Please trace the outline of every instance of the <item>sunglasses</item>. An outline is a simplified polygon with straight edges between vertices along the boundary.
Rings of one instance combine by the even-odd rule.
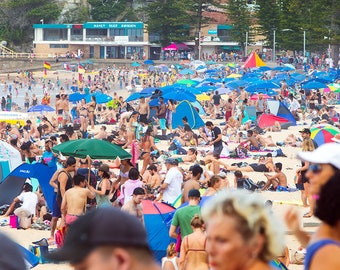
[[[311,164],[308,168],[308,170],[315,174],[320,173],[322,169],[321,165],[319,164]]]

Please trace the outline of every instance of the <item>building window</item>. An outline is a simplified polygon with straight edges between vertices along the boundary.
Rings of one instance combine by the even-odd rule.
[[[67,40],[67,29],[43,29],[43,40],[46,41],[56,41]]]
[[[98,41],[105,40],[107,37],[107,29],[86,29],[86,40]]]
[[[50,44],[50,48],[69,48],[69,45],[67,44]]]

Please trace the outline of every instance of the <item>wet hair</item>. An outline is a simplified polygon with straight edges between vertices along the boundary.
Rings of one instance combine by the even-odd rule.
[[[73,181],[74,185],[79,185],[83,182],[85,182],[86,178],[85,180],[85,176],[79,174],[75,174],[73,178]]]
[[[75,164],[76,164],[76,159],[73,157],[71,156],[67,158],[66,162],[66,166],[71,166]]]
[[[255,236],[260,235],[264,238],[264,240],[262,248],[257,255],[258,259],[266,263],[276,257],[281,255],[284,245],[284,231],[279,222],[271,213],[269,208],[264,205],[263,198],[257,194],[249,194],[248,192],[241,190],[232,190],[218,193],[210,199],[208,204],[203,205],[201,213],[203,220],[209,225],[209,221],[212,216],[224,217],[226,216],[234,219],[236,224],[235,228],[244,240],[244,241],[248,243],[253,240]]]
[[[340,174],[340,170],[339,170],[332,166],[336,172],[320,189],[319,197],[316,202],[315,215],[317,217],[324,222],[331,226],[335,226],[340,219],[340,211],[336,211],[335,209],[339,208],[340,204],[340,187],[339,182]]]
[[[26,182],[23,186],[23,190],[27,192],[32,192],[33,190],[33,188],[31,184],[27,183]]]
[[[244,177],[243,176],[243,175],[241,171],[238,170],[234,172],[234,176],[238,178]]]
[[[167,248],[166,256],[169,257],[171,257],[177,253],[176,248],[176,244],[174,243],[170,243]]]
[[[222,179],[217,175],[213,175],[208,182],[208,186],[211,187],[212,187]]]
[[[139,179],[140,174],[139,173],[138,169],[135,168],[131,168],[129,171],[128,177],[130,178],[128,179],[135,180]]]
[[[279,163],[275,163],[275,167],[278,168],[281,172],[282,168],[282,163],[278,162]]]
[[[69,136],[65,134],[61,134],[60,136],[60,140],[61,138],[64,142],[69,141]]]
[[[205,126],[209,127],[207,126],[213,126],[213,123],[211,121],[207,121],[205,124]]]
[[[192,174],[194,177],[198,175],[203,173],[203,170],[201,166],[197,165],[195,165],[194,167],[193,165]]]
[[[204,226],[204,222],[202,218],[197,214],[195,214],[193,218],[191,220],[190,225],[194,228],[202,228]]]

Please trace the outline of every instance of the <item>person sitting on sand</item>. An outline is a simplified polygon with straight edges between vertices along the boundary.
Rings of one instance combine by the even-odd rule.
[[[274,125],[271,126],[266,128],[265,131],[276,132],[281,131],[281,126],[279,122],[277,120],[276,122],[275,120]]]
[[[187,155],[183,156],[172,156],[175,158],[180,162],[190,163],[195,162],[196,162],[197,156],[197,150],[194,148],[189,148],[188,151]]]
[[[276,146],[276,145],[273,140],[271,136],[265,137],[259,134],[258,130],[256,129],[254,129],[253,132],[255,137],[259,142],[262,145],[268,147]]]
[[[245,141],[241,142],[241,145],[248,150],[252,151],[256,151],[260,150],[261,146],[261,145],[258,140],[254,135],[254,134],[253,130],[247,130],[247,137],[248,137]]]
[[[286,175],[282,172],[282,163],[278,162],[279,163],[275,163],[275,172],[277,172],[273,175],[267,174],[266,173],[264,174],[267,179],[267,181],[263,188],[262,187],[262,191],[264,191],[271,187],[275,190],[279,187],[287,188],[287,179]]]

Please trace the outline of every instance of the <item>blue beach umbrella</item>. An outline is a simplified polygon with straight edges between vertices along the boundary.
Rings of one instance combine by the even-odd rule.
[[[112,97],[108,95],[104,94],[100,92],[95,92],[95,93],[88,95],[86,95],[85,99],[87,103],[91,101],[93,95],[94,96],[96,97],[96,102],[97,104],[101,104],[106,103],[112,100]]]
[[[315,81],[310,81],[301,85],[302,89],[314,89],[327,88],[327,85],[323,83]]]
[[[194,73],[194,71],[190,69],[184,69],[179,72],[181,75],[193,75]]]
[[[132,62],[131,65],[131,67],[139,67],[141,64],[137,62]]]
[[[149,59],[147,60],[145,60],[144,63],[146,65],[153,65],[154,63],[154,61]]]
[[[140,94],[146,95],[150,95],[155,92],[155,90],[158,88],[151,87],[147,87],[140,91]]]
[[[69,101],[72,102],[76,102],[82,100],[84,98],[85,98],[86,95],[84,94],[78,93],[80,92],[76,92],[69,95]]]
[[[50,112],[55,111],[55,109],[47,105],[46,105],[38,104],[40,105],[36,105],[28,109],[27,112],[41,112],[39,113],[46,112]]]
[[[196,100],[196,96],[193,94],[188,92],[182,91],[177,91],[173,92],[170,92],[163,95],[164,99],[170,100],[181,101],[185,100],[191,102],[197,101]]]

